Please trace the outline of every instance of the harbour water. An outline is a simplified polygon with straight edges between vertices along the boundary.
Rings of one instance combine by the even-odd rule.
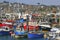
[[[49,39],[39,38],[34,38],[30,39],[26,38],[14,38],[10,36],[0,36],[0,40],[47,40]]]

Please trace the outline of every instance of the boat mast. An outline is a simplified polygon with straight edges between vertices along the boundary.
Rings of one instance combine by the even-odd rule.
[[[29,31],[29,15],[25,16],[27,17],[27,31]]]
[[[22,13],[23,9],[23,2],[22,4],[21,13],[21,17],[24,15],[22,14],[23,12]],[[20,24],[22,24],[21,31],[23,30],[23,23]]]

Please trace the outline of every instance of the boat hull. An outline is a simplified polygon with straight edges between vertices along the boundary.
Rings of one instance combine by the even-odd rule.
[[[44,36],[44,34],[42,33],[40,34],[28,33],[28,38],[43,38]]]
[[[17,32],[16,30],[15,35],[24,35],[26,33],[24,32]]]
[[[43,31],[50,31],[52,29],[50,28],[42,28]]]
[[[39,29],[45,31],[50,31],[51,29],[52,28],[44,27],[39,26]]]
[[[10,31],[0,31],[0,35],[10,35]]]

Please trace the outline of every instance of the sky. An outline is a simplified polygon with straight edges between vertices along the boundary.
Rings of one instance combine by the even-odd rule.
[[[17,2],[22,3],[29,4],[32,5],[30,4],[35,5],[39,5],[37,3],[48,5],[60,5],[60,0],[0,0],[0,2],[6,1],[11,2]]]

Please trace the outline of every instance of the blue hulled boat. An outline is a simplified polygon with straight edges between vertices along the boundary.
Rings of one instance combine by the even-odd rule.
[[[17,28],[17,30],[16,28],[14,32],[16,36],[17,34],[18,36],[26,34],[25,33],[25,31],[23,29],[21,32],[20,28]]]
[[[16,25],[14,27],[14,31],[15,35],[19,36],[23,35],[24,36],[25,35],[24,26],[23,28],[24,19],[22,18],[18,20],[16,20]]]
[[[0,28],[0,35],[10,35],[10,29],[8,28]]]
[[[29,26],[28,38],[43,38],[44,36],[44,32],[43,34],[42,30],[40,30],[37,23],[35,22],[30,22],[34,24],[31,24],[31,28],[29,25],[28,28]]]
[[[10,33],[12,30],[11,31],[12,27],[12,23],[5,22],[1,22],[3,23],[0,23],[0,35],[10,35]],[[11,25],[11,29],[10,27]]]
[[[28,33],[28,38],[43,38],[44,36],[44,34],[43,33],[37,34],[39,33]]]

